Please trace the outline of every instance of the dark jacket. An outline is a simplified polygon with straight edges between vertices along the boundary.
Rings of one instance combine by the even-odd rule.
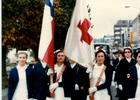
[[[89,82],[89,78],[87,73],[86,72],[86,68],[81,67],[81,66],[77,64],[73,67],[75,68],[72,68],[72,72],[74,81],[74,84],[78,84],[79,88],[79,90],[75,90],[75,85],[74,85],[72,94],[73,96],[72,100],[73,99],[76,100],[80,99],[78,100],[86,100],[83,98],[86,98],[88,94]],[[71,69],[70,63],[69,66]]]
[[[109,96],[110,94],[111,100],[112,100],[112,96],[110,88],[112,79],[112,71],[108,66],[105,70],[105,75],[106,79],[105,83],[97,86],[97,90],[101,90],[107,88],[108,92]]]
[[[128,62],[126,58],[125,58],[121,60],[117,68],[118,74],[119,75],[118,78],[119,76],[118,80],[118,84],[121,84],[126,86],[127,82],[127,75],[128,71],[131,66],[135,65],[135,61],[136,62],[132,57],[130,63]]]
[[[62,82],[58,82],[58,87],[63,87],[64,91],[64,96],[67,97],[71,97],[72,91],[73,85],[74,87],[74,82],[71,68],[67,66],[66,67],[63,72],[62,75]],[[56,77],[58,73],[55,73],[54,78],[54,83],[56,79]]]
[[[105,62],[104,60],[104,65],[110,68],[113,74],[113,70],[114,70],[112,65],[110,63],[110,57],[106,57]]]
[[[114,81],[117,82],[118,82],[119,74],[117,69],[120,62],[118,57],[115,61],[115,62],[113,66],[114,69],[116,73],[115,72]]]
[[[34,68],[36,75],[35,81],[34,84],[34,97],[32,97],[38,100],[45,100],[47,99],[45,98],[50,96],[49,91],[50,80],[50,76],[47,76],[48,66],[47,69],[46,73],[45,70],[42,65],[40,61],[38,61],[35,65],[34,63]]]
[[[126,88],[127,84],[127,77],[128,71],[131,66],[135,65],[135,61],[136,62],[132,57],[130,63],[128,62],[126,58],[125,58],[121,60],[117,68],[118,75],[119,79],[118,77],[117,80],[118,85],[121,84],[123,88],[122,92],[120,94],[120,98],[127,99],[127,89],[126,91],[127,87]]]
[[[136,66],[135,65],[131,67],[130,68],[128,72],[128,76],[129,75],[127,78],[127,98],[135,98],[136,91],[138,82],[138,76]]]
[[[19,80],[18,72],[16,67],[15,67],[11,69],[8,80],[8,100],[12,100],[12,98],[14,94],[16,88]],[[28,66],[26,70],[26,83],[27,81],[26,85],[27,83],[28,94],[28,98],[32,98],[33,96],[33,85],[35,77],[35,73],[33,69],[34,68],[32,68]]]
[[[117,66],[119,62],[119,58],[116,58],[113,65],[113,69],[116,71],[117,68],[115,67]]]

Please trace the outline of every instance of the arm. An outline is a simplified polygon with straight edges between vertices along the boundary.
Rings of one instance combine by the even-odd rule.
[[[127,75],[127,98],[135,98],[136,89],[137,87],[137,78],[138,78],[137,74],[137,70],[135,66],[134,66],[130,67],[130,68]]]
[[[8,100],[11,100],[13,95],[12,90],[13,92],[13,79],[12,74],[13,74],[11,69],[8,79]]]
[[[105,89],[106,88],[110,87],[112,78],[112,74],[111,69],[107,67],[105,71],[106,80],[105,83],[97,86],[97,90]]]

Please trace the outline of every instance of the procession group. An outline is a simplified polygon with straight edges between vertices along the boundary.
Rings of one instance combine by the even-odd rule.
[[[115,77],[113,81],[115,82],[117,92],[116,97],[117,97],[121,100],[140,100],[140,51],[136,51],[138,52],[136,54],[132,56],[132,52],[131,48],[126,48],[123,50],[118,51],[120,52],[115,53],[115,58],[113,61],[113,66],[111,66],[106,53],[105,52],[101,46],[95,53],[95,58],[93,67],[84,68],[86,67],[80,65],[71,59],[66,57],[63,51],[62,50],[58,50],[54,55],[55,55],[55,63],[54,70],[41,60],[34,64],[33,67],[27,65],[26,63],[27,57],[27,53],[22,51],[18,53],[17,58],[18,58],[18,62],[17,66],[11,69],[8,79],[8,100],[94,100],[112,100],[112,97],[110,88],[112,80],[113,73],[115,70]],[[51,94],[55,95],[53,96],[55,97],[51,97]]]

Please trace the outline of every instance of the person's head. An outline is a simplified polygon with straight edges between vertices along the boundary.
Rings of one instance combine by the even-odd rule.
[[[136,53],[135,58],[138,64],[140,65],[140,50],[137,52]]]
[[[132,50],[129,48],[125,48],[123,51],[125,58],[126,58],[130,59],[132,55]]]
[[[62,63],[66,64],[66,58],[64,52],[61,50],[57,52],[55,56],[55,63]]]
[[[123,51],[119,51],[119,55],[120,59],[123,59],[125,57]]]
[[[106,56],[105,52],[102,50],[100,50],[96,52],[95,55],[96,60],[97,64],[98,65],[102,65],[104,63]]]
[[[114,55],[117,59],[118,57],[118,52],[115,52]]]
[[[24,66],[26,64],[27,56],[28,56],[27,53],[21,51],[21,52],[18,53],[17,57],[18,63],[20,66]]]

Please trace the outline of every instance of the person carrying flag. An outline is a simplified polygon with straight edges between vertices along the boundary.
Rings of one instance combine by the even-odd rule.
[[[55,73],[53,77],[55,83],[51,84],[49,88],[52,91],[54,91],[54,96],[53,100],[71,100],[72,88],[74,85],[73,77],[71,68],[69,67],[68,66],[66,59],[66,58],[63,51],[61,50],[59,51],[57,51],[55,58],[55,68],[54,66]],[[50,100],[50,98],[47,98],[47,100]]]
[[[68,58],[69,64],[69,66],[72,70],[73,77],[75,85],[73,88],[72,95],[72,99],[70,100],[86,100],[88,94],[89,82],[88,74],[86,72],[86,68],[83,67],[74,61]]]

